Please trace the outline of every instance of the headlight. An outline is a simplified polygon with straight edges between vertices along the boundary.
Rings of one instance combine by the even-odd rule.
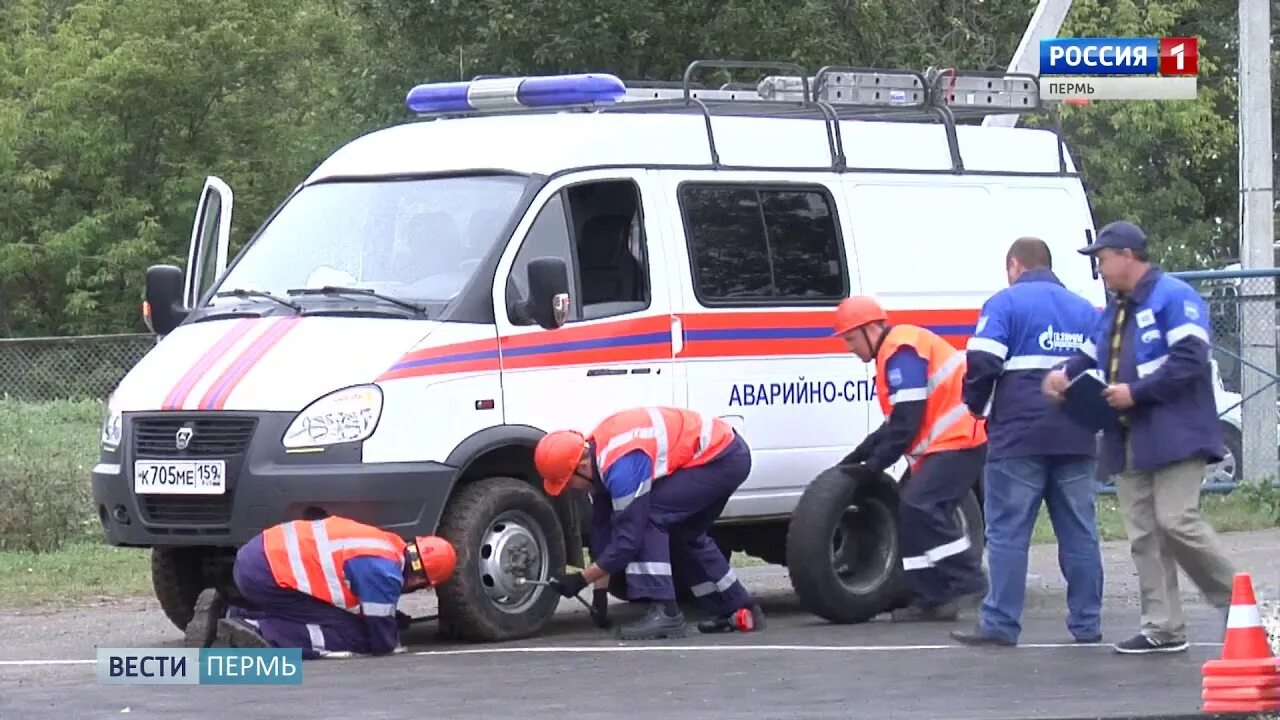
[[[282,443],[287,448],[306,448],[361,441],[371,435],[376,427],[382,408],[382,391],[375,385],[362,385],[336,391],[313,402],[298,415],[286,431]]]
[[[122,413],[114,408],[111,397],[107,403],[107,412],[101,428],[101,444],[104,449],[112,451],[116,450],[120,444],[122,433]]]

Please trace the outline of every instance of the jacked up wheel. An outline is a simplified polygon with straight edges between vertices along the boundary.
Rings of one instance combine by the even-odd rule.
[[[546,535],[535,520],[523,511],[514,510],[504,512],[490,522],[479,547],[478,574],[484,592],[498,610],[508,613],[523,613],[539,598],[540,586],[519,583],[523,580],[546,580],[550,575]]]
[[[458,558],[453,576],[435,589],[439,600],[441,629],[447,636],[470,641],[498,641],[524,637],[538,632],[555,612],[561,597],[546,586],[517,583],[518,577],[542,582],[565,566],[565,553],[562,527],[547,497],[527,483],[513,478],[488,478],[457,489],[445,510],[438,533],[454,545]]]

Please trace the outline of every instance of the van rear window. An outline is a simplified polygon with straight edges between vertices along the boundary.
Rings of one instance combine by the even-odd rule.
[[[731,184],[684,183],[678,192],[692,262],[695,293],[703,304],[832,304],[847,295],[848,282],[834,205],[825,188]]]

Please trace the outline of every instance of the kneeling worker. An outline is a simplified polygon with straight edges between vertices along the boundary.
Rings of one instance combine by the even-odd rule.
[[[762,630],[765,618],[708,532],[751,469],[751,453],[745,441],[724,421],[688,410],[660,407],[628,409],[606,418],[587,436],[572,430],[555,431],[542,438],[535,451],[535,463],[549,495],[557,496],[568,486],[591,493],[593,516],[590,547],[594,562],[582,572],[557,576],[552,583],[566,598],[575,596],[589,584],[604,588],[611,575],[625,571],[628,597],[652,601],[646,617],[619,629],[622,640],[684,637],[686,621],[676,601],[675,582],[684,583],[711,618],[698,624],[701,633]]]
[[[331,516],[315,520],[297,520],[270,527],[238,549],[232,576],[246,606],[232,605],[215,589],[206,589],[197,600],[195,616],[185,629],[187,647],[209,647],[216,640],[229,647],[254,648],[302,648],[304,660],[333,655],[385,655],[399,649],[398,600],[402,594],[441,584],[452,574],[456,561],[455,549],[441,537],[425,536],[408,543],[395,534],[343,517]]]
[[[911,606],[893,614],[894,621],[954,621],[962,608],[980,601],[988,586],[977,553],[955,518],[957,508],[981,477],[984,465],[986,436],[984,426],[971,415],[962,399],[966,355],[932,332],[912,324],[889,325],[886,312],[874,298],[859,295],[842,301],[835,313],[835,333],[862,362],[875,362],[876,391],[885,422],[846,457],[844,463],[858,463],[880,473],[905,455],[911,470],[900,488],[899,527],[904,565],[917,597]]]

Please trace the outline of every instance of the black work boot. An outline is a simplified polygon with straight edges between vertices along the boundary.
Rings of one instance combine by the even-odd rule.
[[[197,598],[194,608],[194,615],[185,628],[184,641],[184,647],[191,648],[200,648],[211,647],[215,639],[218,620],[225,617],[228,605],[226,598],[216,588],[205,588]]]
[[[224,647],[237,648],[269,648],[273,646],[252,625],[238,618],[222,618],[217,621],[217,639]]]
[[[660,601],[652,603],[644,617],[639,620],[622,626],[619,630],[619,636],[621,640],[644,640],[668,638],[686,638],[686,629],[684,616],[677,606],[674,607],[674,615],[667,607],[663,607],[668,604]]]
[[[762,631],[766,625],[764,614],[758,603],[747,607],[741,608],[728,615],[720,616],[699,622],[697,626],[698,630],[703,633],[748,632]]]

